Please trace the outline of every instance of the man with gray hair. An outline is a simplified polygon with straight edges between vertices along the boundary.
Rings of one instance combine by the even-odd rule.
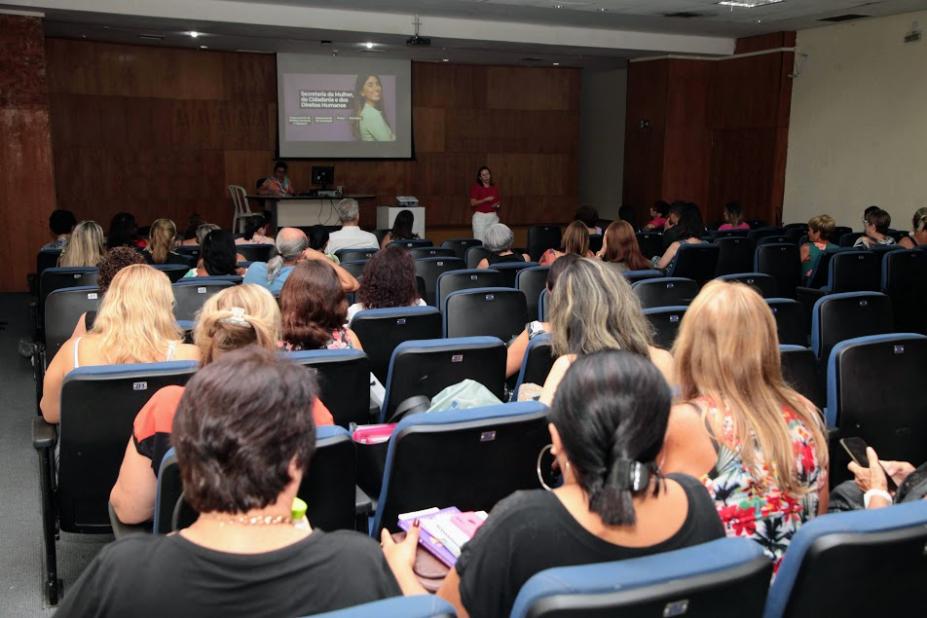
[[[359,287],[357,280],[348,272],[332,262],[322,253],[309,248],[309,242],[305,233],[296,228],[282,228],[277,235],[275,243],[277,255],[268,262],[253,262],[246,271],[242,283],[247,284],[255,284],[263,286],[275,295],[279,295],[284,284],[297,263],[303,260],[312,259],[322,261],[330,265],[335,270],[344,289],[349,292],[354,291]]]
[[[356,199],[346,198],[339,201],[335,207],[342,225],[341,230],[331,233],[325,252],[333,255],[338,249],[379,249],[379,243],[375,235],[360,229],[359,224],[359,207]]]

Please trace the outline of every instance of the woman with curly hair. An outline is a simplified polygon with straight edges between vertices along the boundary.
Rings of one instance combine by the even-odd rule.
[[[377,253],[366,263],[363,273],[361,285],[357,293],[358,301],[347,309],[347,319],[349,323],[358,312],[367,309],[419,306],[426,306],[425,302],[419,297],[416,285],[415,264],[411,254],[402,247],[385,247]]]
[[[350,348],[362,350],[361,342],[352,330],[344,326],[347,315],[346,296],[336,272],[330,262],[319,260],[311,260],[298,263],[282,287],[279,300],[281,309],[283,329],[282,333],[283,347],[290,351],[324,349],[341,349]]]

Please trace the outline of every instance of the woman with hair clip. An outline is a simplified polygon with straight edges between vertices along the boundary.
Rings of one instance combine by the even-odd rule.
[[[627,221],[619,220],[613,222],[607,227],[603,236],[603,245],[597,256],[605,262],[616,266],[620,271],[648,269],[652,267],[650,260],[642,255],[633,227]]]
[[[681,402],[673,408],[666,437],[664,470],[687,473],[700,478],[714,501],[729,536],[744,536],[756,540],[778,566],[793,536],[805,521],[828,509],[828,453],[821,415],[814,405],[787,385],[782,378],[776,323],[764,299],[751,288],[743,284],[712,281],[705,286],[686,311],[674,347]]]
[[[574,254],[584,257],[594,257],[594,255],[589,249],[589,232],[587,227],[582,221],[574,221],[569,224],[564,232],[561,242],[561,247],[559,251],[552,248],[546,250],[538,262],[542,266],[549,265],[562,256],[568,254]]]
[[[150,227],[148,246],[144,252],[145,260],[150,264],[188,264],[187,259],[179,254],[173,251],[176,241],[177,232],[175,223],[169,219],[156,219]]]
[[[56,353],[46,371],[40,408],[47,423],[59,423],[61,388],[66,374],[81,366],[144,363],[174,360],[196,360],[199,356],[196,346],[182,343],[183,333],[177,325],[173,312],[174,295],[167,275],[147,265],[138,264],[126,267],[116,274],[102,300],[91,329],[86,335],[70,338]]]
[[[908,235],[901,238],[898,242],[899,246],[906,249],[922,248],[927,247],[927,207],[923,207],[916,210],[912,218],[912,230]]]
[[[111,492],[110,502],[120,522],[134,524],[149,520],[153,513],[157,483],[156,475],[165,454],[171,447],[171,433],[174,420],[185,387],[168,386],[158,390],[137,415],[116,483]],[[252,345],[276,352],[280,328],[280,313],[274,297],[261,286],[245,284],[225,289],[208,299],[198,315],[194,331],[194,343],[199,352],[200,367],[205,367],[228,352]],[[316,425],[329,425],[333,423],[332,416],[319,399],[313,401],[313,417]]]
[[[95,221],[81,221],[74,227],[58,259],[58,267],[88,267],[97,266],[101,260],[105,251],[105,247],[102,229]]]
[[[549,414],[550,443],[538,456],[539,483],[548,490],[518,491],[497,504],[473,538],[463,547],[458,560],[437,593],[455,605],[459,616],[508,617],[521,586],[533,575],[548,568],[624,560],[679,549],[724,537],[723,528],[710,500],[696,479],[680,474],[662,475],[660,457],[671,401],[671,392],[658,369],[639,354],[609,349],[579,358],[567,372]],[[404,541],[396,545],[386,530],[380,535],[386,558],[405,594],[424,593],[412,570],[419,530],[414,525]],[[544,480],[544,455],[548,448],[562,476],[562,485],[551,490]]]
[[[613,268],[597,260],[577,259],[559,277],[550,299],[550,318],[552,351],[557,358],[547,377],[539,400],[549,406],[565,372],[578,357],[605,349],[619,349],[634,353],[648,359],[658,367],[668,384],[674,384],[673,359],[670,352],[652,346],[652,329],[643,312],[638,298],[624,277]]]

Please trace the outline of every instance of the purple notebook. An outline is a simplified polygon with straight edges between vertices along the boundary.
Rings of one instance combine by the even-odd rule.
[[[420,523],[420,531],[419,544],[448,567],[454,567],[461,548],[473,535],[486,516],[486,512],[470,513],[462,513],[456,506],[440,509],[435,507],[428,509],[399,515],[399,527],[408,533],[414,520],[418,519]]]

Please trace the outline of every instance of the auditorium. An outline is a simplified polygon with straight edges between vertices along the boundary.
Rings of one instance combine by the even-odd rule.
[[[50,0],[0,1],[0,617],[149,616],[391,618],[843,618],[927,614],[927,395],[927,79],[927,0]]]

